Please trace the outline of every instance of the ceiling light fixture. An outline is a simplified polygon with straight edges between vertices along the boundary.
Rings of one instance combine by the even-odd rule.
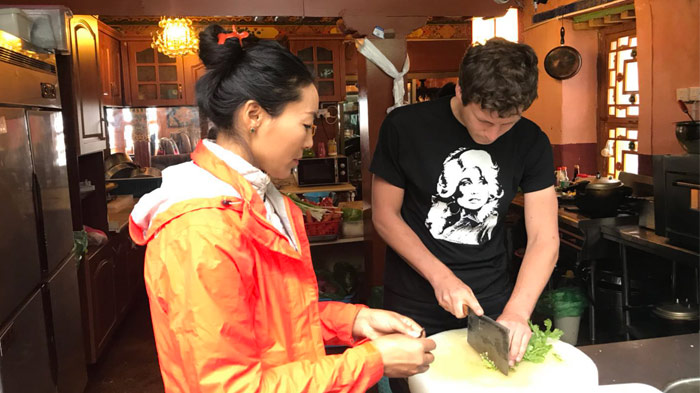
[[[192,21],[188,18],[170,18],[162,17],[158,25],[160,30],[154,33],[151,46],[160,52],[170,57],[183,56],[188,54],[197,52],[199,41],[192,26]]]

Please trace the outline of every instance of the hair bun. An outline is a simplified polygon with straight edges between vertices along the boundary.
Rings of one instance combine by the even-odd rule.
[[[243,49],[240,44],[238,39],[227,39],[223,44],[219,45],[219,34],[229,32],[219,25],[211,25],[199,33],[199,56],[206,68],[212,71],[227,74],[233,69],[243,56]]]

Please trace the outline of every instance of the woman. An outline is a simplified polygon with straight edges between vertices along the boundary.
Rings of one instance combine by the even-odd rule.
[[[460,148],[448,156],[443,165],[443,170],[438,180],[437,193],[432,199],[432,205],[426,220],[426,225],[435,238],[463,244],[480,245],[491,239],[491,234],[498,220],[497,204],[503,194],[503,190],[497,178],[499,170],[498,166],[494,164],[489,154],[482,150],[468,150],[464,148]]]
[[[405,377],[426,370],[432,359],[433,341],[421,337],[421,326],[397,313],[334,302],[318,302],[317,287],[301,212],[271,184],[270,177],[286,178],[302,156],[303,149],[312,145],[313,124],[319,98],[312,77],[302,62],[276,42],[254,42],[235,32],[229,34],[219,26],[210,26],[200,34],[200,57],[208,71],[196,85],[199,110],[216,125],[216,142],[205,140],[192,153],[193,161],[165,169],[161,188],[143,197],[132,212],[130,229],[133,240],[146,245],[145,277],[160,365],[166,392],[364,392],[384,375]],[[326,356],[323,343],[353,345],[341,355]]]

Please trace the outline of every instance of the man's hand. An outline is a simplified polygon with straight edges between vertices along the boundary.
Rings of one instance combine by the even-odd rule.
[[[512,366],[516,363],[521,361],[526,351],[532,333],[528,323],[528,317],[505,311],[499,317],[497,321],[509,329],[509,340],[510,344],[509,365]]]
[[[399,333],[407,335],[418,339],[424,335],[424,330],[420,325],[411,319],[400,314],[394,312],[378,309],[363,308],[357,315],[353,326],[352,333],[355,338],[367,338],[374,340],[382,336],[390,334]]]
[[[443,276],[435,279],[431,283],[434,289],[436,298],[440,306],[458,318],[466,318],[466,313],[464,307],[465,305],[477,315],[483,315],[483,310],[470,287],[468,286],[451,272],[449,272]]]

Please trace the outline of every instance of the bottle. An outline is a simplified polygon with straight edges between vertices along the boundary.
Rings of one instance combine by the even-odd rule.
[[[561,188],[565,188],[569,186],[569,180],[567,172],[567,168],[566,166],[562,166],[562,172],[561,170],[562,176],[559,184]]]
[[[335,140],[336,139],[332,139],[328,141],[328,156],[337,156],[337,144]]]
[[[574,181],[575,182],[580,172],[580,168],[578,164],[577,163],[574,167],[573,177],[572,181]]]
[[[566,167],[562,166],[558,167],[555,173],[556,180],[555,184],[555,188],[564,188],[568,186],[569,180],[566,171]]]
[[[317,146],[317,157],[322,158],[326,157],[327,153],[326,152],[326,146],[324,142],[319,142]]]

